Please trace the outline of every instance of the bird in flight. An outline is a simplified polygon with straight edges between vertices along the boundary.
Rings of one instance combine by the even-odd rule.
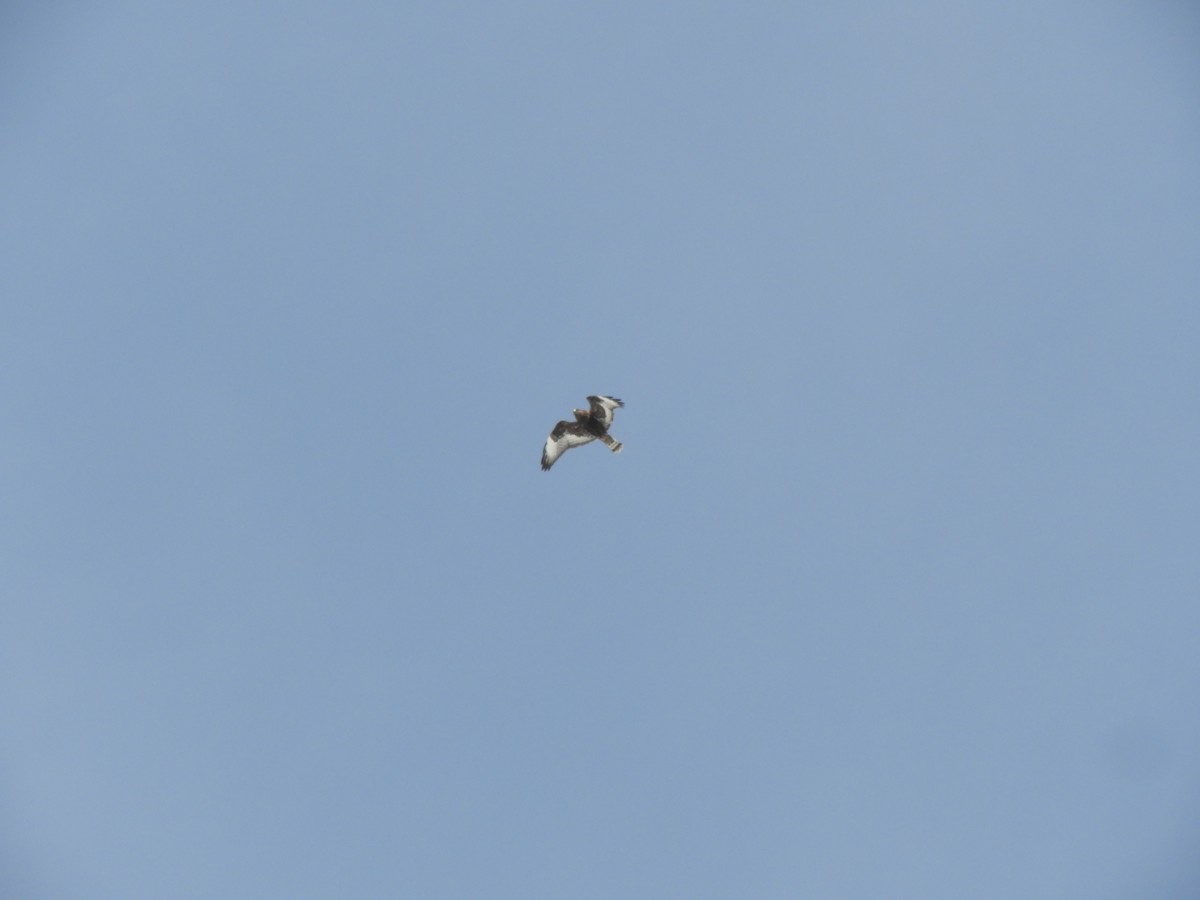
[[[575,422],[559,421],[546,440],[541,461],[541,468],[546,472],[566,450],[600,439],[613,453],[619,452],[623,445],[607,433],[612,423],[615,409],[625,406],[622,400],[613,397],[592,395],[587,398],[590,406],[589,410],[574,409]]]

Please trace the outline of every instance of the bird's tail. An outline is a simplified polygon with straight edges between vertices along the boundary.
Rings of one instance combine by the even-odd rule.
[[[617,441],[607,434],[602,437],[602,441],[612,452],[617,453],[621,451],[623,444]]]

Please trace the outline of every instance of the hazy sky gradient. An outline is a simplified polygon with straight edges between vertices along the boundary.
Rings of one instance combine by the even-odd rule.
[[[0,334],[0,729],[0,894],[24,898],[833,898],[1191,900],[1200,890],[1200,13],[1186,3],[848,4],[240,3],[24,5],[0,13],[0,258],[6,310]],[[544,435],[592,392],[625,399],[612,430],[625,452],[585,446],[539,472]]]

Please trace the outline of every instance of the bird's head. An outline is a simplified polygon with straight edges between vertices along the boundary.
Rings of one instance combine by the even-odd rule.
[[[573,409],[573,413],[578,421],[583,422],[587,420],[590,416],[590,410]]]

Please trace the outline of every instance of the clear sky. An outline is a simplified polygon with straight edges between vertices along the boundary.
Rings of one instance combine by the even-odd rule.
[[[6,4],[0,21],[0,895],[22,900],[208,898],[722,898],[1188,900],[1200,896],[1200,11],[1187,2],[847,3],[146,3]],[[573,449],[546,475],[537,465],[546,432],[593,392],[624,398],[612,431],[625,450]]]

